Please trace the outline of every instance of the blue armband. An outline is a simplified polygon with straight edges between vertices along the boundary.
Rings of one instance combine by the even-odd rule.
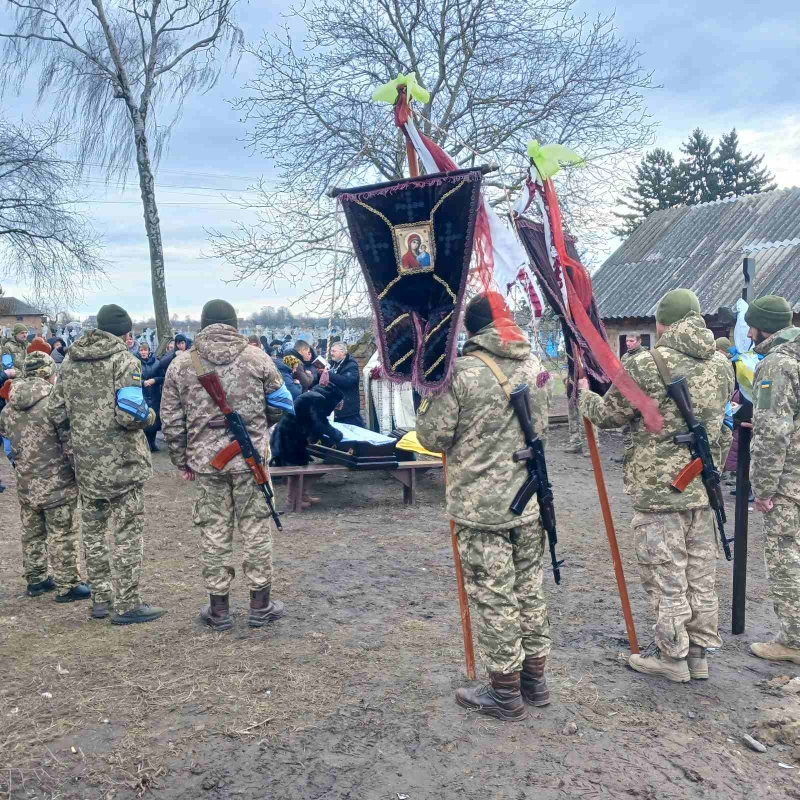
[[[137,387],[131,386],[118,390],[116,396],[116,405],[123,411],[129,414],[139,421],[143,421],[147,420],[149,412],[149,407],[145,401],[141,387]]]
[[[14,364],[13,357],[8,354],[2,354],[2,368],[5,370],[13,368]]]
[[[267,404],[275,408],[293,415],[295,414],[292,397],[290,392],[284,384],[267,396]]]

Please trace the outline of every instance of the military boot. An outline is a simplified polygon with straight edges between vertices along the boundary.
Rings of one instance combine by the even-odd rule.
[[[762,643],[752,643],[749,649],[752,654],[763,659],[773,661],[788,661],[800,665],[800,649],[787,647],[783,644],[776,641]]]
[[[456,691],[456,702],[461,706],[485,715],[506,721],[523,720],[527,715],[527,710],[523,701],[520,688],[520,672],[510,674],[498,673],[490,673],[490,683],[478,689],[461,688]]]
[[[250,592],[250,605],[248,617],[248,626],[259,628],[270,622],[278,619],[284,615],[285,611],[284,604],[278,600],[270,600],[270,588]]]
[[[87,600],[91,598],[91,591],[88,585],[87,585],[81,581],[65,593],[55,596],[55,603],[69,603],[77,601]]]
[[[121,614],[116,612],[112,615],[111,624],[116,625],[125,625],[151,622],[163,616],[167,613],[166,609],[152,606],[146,603],[142,603],[130,611]]]
[[[524,660],[520,677],[520,683],[521,693],[524,701],[534,706],[544,706],[549,704],[551,700],[550,693],[544,676],[546,656],[536,657],[527,656]]]
[[[92,606],[91,615],[91,619],[105,619],[111,614],[109,602],[93,602]]]
[[[31,597],[36,597],[48,592],[56,590],[56,585],[52,576],[48,576],[45,580],[31,584],[32,583],[27,584],[26,594]]]
[[[707,658],[706,649],[690,643],[687,659],[687,665],[692,679],[703,680],[709,678],[709,667]]]
[[[689,682],[691,677],[686,659],[675,659],[661,652],[654,641],[642,654],[632,654],[627,661],[633,670],[644,674],[664,677],[673,682]]]
[[[210,604],[203,609],[200,614],[201,620],[215,630],[220,631],[231,630],[233,623],[229,608],[229,594],[218,595],[210,594]]]

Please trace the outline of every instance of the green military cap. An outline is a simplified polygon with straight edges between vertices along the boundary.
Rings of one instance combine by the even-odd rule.
[[[208,301],[204,306],[201,313],[201,329],[213,324],[224,324],[238,329],[238,322],[236,312],[232,305],[226,301],[219,299]]]
[[[726,337],[720,337],[715,340],[716,349],[726,354],[733,345],[730,339]]]
[[[669,326],[681,320],[691,312],[700,313],[700,305],[697,297],[690,289],[676,289],[666,293],[659,302],[656,312],[656,321],[662,325]]]
[[[12,335],[15,337],[19,334],[22,333],[28,334],[28,328],[25,324],[21,323],[16,323],[13,327]]]
[[[745,315],[745,321],[751,327],[767,333],[774,333],[792,325],[792,310],[786,299],[776,295],[768,295],[757,299],[750,305]]]
[[[116,304],[110,304],[102,306],[97,315],[97,328],[116,336],[124,336],[132,330],[133,326],[131,318],[125,310]]]

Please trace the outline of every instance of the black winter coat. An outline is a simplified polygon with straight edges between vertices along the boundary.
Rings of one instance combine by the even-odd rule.
[[[153,408],[159,415],[164,378],[164,372],[158,359],[151,353],[145,361],[139,354],[137,357],[140,361],[142,365],[142,387],[144,398],[150,408]],[[144,385],[145,381],[153,379],[155,383],[149,386]]]
[[[360,370],[357,362],[349,354],[340,362],[331,364],[329,371],[330,383],[342,392],[344,399],[343,409],[335,411],[335,419],[337,420],[354,416],[360,414],[360,397],[359,392]]]

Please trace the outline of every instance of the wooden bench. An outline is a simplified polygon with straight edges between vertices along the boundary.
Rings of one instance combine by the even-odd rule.
[[[292,499],[292,506],[289,510],[298,512],[302,511],[302,498],[304,491],[304,480],[305,476],[314,477],[333,472],[348,472],[353,471],[344,465],[315,463],[307,466],[272,467],[269,471],[272,478],[286,477],[289,489],[289,495]],[[416,479],[417,473],[442,468],[442,460],[428,460],[424,461],[400,461],[396,470],[379,470],[387,473],[402,484],[404,504],[413,505],[416,499]]]

